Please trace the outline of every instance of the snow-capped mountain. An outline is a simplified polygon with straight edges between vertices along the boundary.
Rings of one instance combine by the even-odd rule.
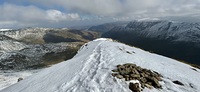
[[[141,34],[143,36],[151,38],[168,39],[173,39],[173,41],[178,41],[191,42],[195,42],[199,43],[200,41],[200,23],[190,23],[182,22],[164,21],[133,21],[135,22],[131,22],[125,27],[128,28],[130,29],[128,30],[137,31],[142,31]]]
[[[199,84],[200,80],[199,75],[200,77],[200,70],[198,69],[172,59],[151,53],[142,50],[137,48],[128,46],[121,43],[115,42],[109,39],[101,38],[88,43],[84,45],[72,59],[55,65],[42,71],[3,90],[0,92],[132,92],[129,88],[128,83],[133,81],[126,81],[123,79],[118,79],[112,76],[112,70],[116,68],[116,66],[120,64],[131,63],[135,64],[143,68],[150,69],[151,71],[155,71],[162,75],[162,81],[159,82],[162,87],[161,89],[152,88],[152,89],[145,88],[142,92],[200,92],[200,88]],[[178,84],[174,82],[175,80],[179,81]]]
[[[125,27],[116,27],[105,33],[101,36],[104,37],[111,38],[127,44],[139,47],[144,49],[150,51],[173,58],[191,63],[200,65],[200,54],[199,56],[200,48],[200,23],[179,22],[169,21],[165,21],[157,20],[155,21],[135,21],[131,22]]]
[[[139,33],[136,35],[139,35],[143,37],[153,38],[166,39],[173,39],[173,41],[191,42],[195,42],[199,43],[200,41],[200,23],[195,23],[181,22],[167,21],[163,21],[157,20],[159,21],[134,21],[127,24],[126,27],[116,27],[110,30],[111,31],[105,34],[104,35],[108,34],[114,31],[118,31],[118,32],[122,31],[129,32],[135,32]]]

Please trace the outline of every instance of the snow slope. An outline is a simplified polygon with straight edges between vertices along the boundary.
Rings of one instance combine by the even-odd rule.
[[[200,80],[199,75],[200,77],[200,70],[185,64],[172,59],[168,58],[162,56],[147,52],[137,48],[128,46],[120,43],[114,42],[108,39],[101,38],[93,41],[86,44],[81,48],[76,56],[72,59],[58,64],[44,70],[20,82],[1,91],[0,92],[131,92],[128,87],[128,82],[111,77],[111,70],[116,68],[116,65],[120,64],[129,63],[133,63],[144,68],[150,69],[159,73],[163,76],[163,81],[159,83],[162,85],[163,89],[147,89],[147,88],[142,91],[147,92],[200,92],[200,86],[199,84]],[[178,80],[182,82],[185,86],[181,86],[173,83],[174,80]]]
[[[33,75],[33,74],[38,72],[42,70],[43,69],[38,69],[34,70],[31,70],[17,71],[18,72],[14,71],[0,71],[0,90],[1,90],[14,84],[17,83],[18,78],[23,78],[24,79],[28,77],[29,76]]]

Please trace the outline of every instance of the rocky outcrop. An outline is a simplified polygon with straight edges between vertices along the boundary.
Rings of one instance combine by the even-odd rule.
[[[146,88],[152,89],[152,87],[156,88],[160,88],[163,87],[159,84],[159,81],[163,80],[161,78],[162,76],[158,73],[154,71],[149,70],[136,65],[137,64],[126,63],[128,64],[118,65],[117,64],[117,69],[112,70],[112,76],[117,78],[120,79],[125,79],[125,81],[138,80],[142,88],[148,87]],[[134,92],[139,92],[141,91],[137,91],[140,90],[140,87],[136,86],[139,84],[135,84],[131,83],[129,85],[130,90],[132,90]]]

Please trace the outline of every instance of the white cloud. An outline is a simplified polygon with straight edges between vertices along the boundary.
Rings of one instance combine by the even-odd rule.
[[[67,14],[60,12],[62,11],[54,10],[47,10],[46,13],[47,13],[47,17],[46,18],[51,21],[54,22],[56,22],[68,20],[80,20],[80,16],[76,13],[71,13]]]
[[[50,10],[45,10],[38,8],[34,6],[20,6],[12,4],[2,4],[4,5],[0,5],[0,13],[1,11],[0,18],[0,27],[11,27],[16,26],[20,27],[35,26],[40,26],[50,24],[49,26],[55,23],[58,23],[59,25],[59,22],[62,23],[66,21],[79,20],[81,19],[79,15],[80,14],[74,13],[69,13],[67,14],[62,12],[58,10],[52,9],[54,10],[48,9]]]

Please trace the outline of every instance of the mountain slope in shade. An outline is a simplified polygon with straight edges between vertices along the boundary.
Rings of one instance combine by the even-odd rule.
[[[162,79],[163,81],[159,83],[162,85],[162,89],[149,89],[145,88],[142,92],[200,92],[200,86],[199,84],[200,80],[199,75],[200,77],[200,70],[183,63],[177,61],[172,59],[151,53],[142,50],[137,48],[128,46],[120,43],[114,42],[112,40],[106,39],[101,38],[93,41],[86,44],[81,48],[76,56],[70,60],[60,63],[44,70],[24,80],[20,81],[20,82],[1,91],[2,92],[131,92],[128,87],[128,82],[114,78],[111,75],[112,71],[111,70],[115,69],[116,65],[120,64],[129,63],[133,63],[139,66],[155,71],[159,73],[164,77]],[[173,83],[174,80],[178,80],[184,84],[184,86],[178,85]]]
[[[93,26],[88,29],[89,30],[102,33],[106,32],[110,30],[115,27],[124,27],[129,23],[127,22],[114,22],[112,23],[107,23],[99,25]]]

